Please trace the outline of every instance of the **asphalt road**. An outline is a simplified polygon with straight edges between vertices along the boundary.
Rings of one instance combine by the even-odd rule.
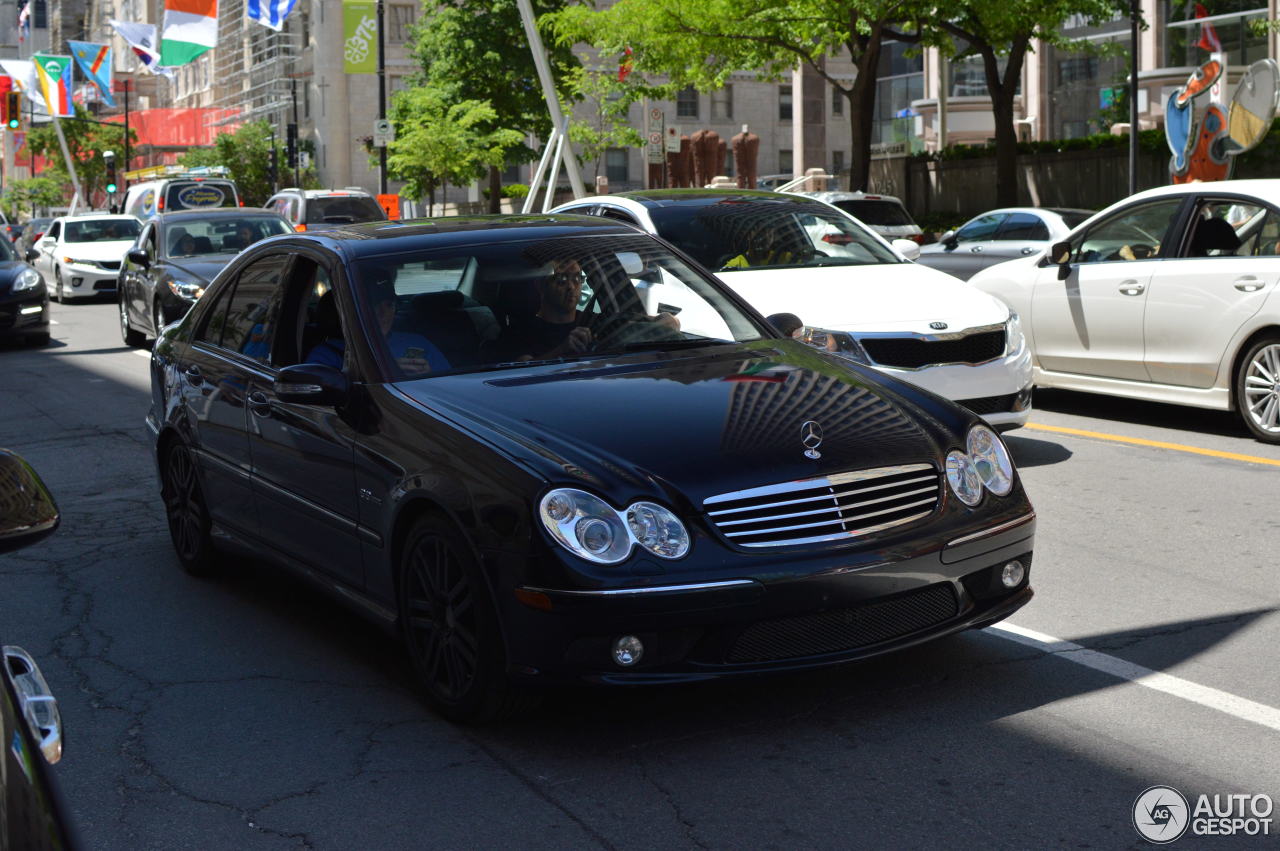
[[[414,694],[408,664],[394,639],[266,565],[244,561],[214,581],[187,578],[172,557],[143,421],[149,393],[145,354],[121,347],[113,304],[54,305],[53,345],[40,349],[0,349],[0,443],[32,461],[60,501],[64,523],[54,539],[0,559],[0,639],[32,651],[59,699],[66,732],[65,758],[55,769],[84,839],[92,849],[368,849],[514,847],[696,848],[1141,847],[1132,807],[1145,788],[1164,783],[1187,795],[1280,794],[1280,583],[1277,579],[1280,448],[1251,441],[1230,415],[1060,392],[1038,394],[1033,426],[1007,436],[1039,515],[1033,603],[997,628],[953,637],[884,660],[823,672],[722,685],[634,690],[571,690],[555,695],[538,714],[491,728],[459,728],[437,719]],[[1280,814],[1274,813],[1271,837],[1183,837],[1175,845],[1233,848],[1275,846]]]

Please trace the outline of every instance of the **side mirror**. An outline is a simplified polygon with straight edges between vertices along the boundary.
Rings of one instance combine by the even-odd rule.
[[[1072,251],[1072,247],[1070,243],[1065,241],[1053,244],[1049,250],[1047,257],[1051,263],[1058,265],[1058,280],[1065,280],[1070,274],[1070,260]]]
[[[803,323],[797,315],[790,313],[776,313],[767,317],[766,320],[772,327],[785,337],[795,337],[798,331],[803,328]]]
[[[27,262],[32,262],[39,258],[40,254],[39,250],[31,246],[25,253],[24,257]]]
[[[36,543],[51,534],[59,525],[60,515],[54,499],[35,471],[19,456],[8,450],[0,450],[0,553],[9,552]]]
[[[346,403],[350,395],[350,382],[346,375],[336,368],[324,364],[304,363],[284,368],[278,374],[273,386],[274,394],[283,402],[332,406],[339,407]]]
[[[900,238],[896,238],[891,241],[892,246],[907,259],[913,261],[917,259],[920,255],[920,246],[912,240]]]
[[[939,238],[939,240],[948,250],[953,249],[958,245],[958,241],[956,238],[956,229],[947,229]]]
[[[144,249],[134,247],[130,249],[126,255],[127,259],[136,265],[146,268],[150,266],[150,260]]]

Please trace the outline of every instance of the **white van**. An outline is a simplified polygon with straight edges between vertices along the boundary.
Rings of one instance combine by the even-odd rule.
[[[144,220],[157,213],[169,212],[187,209],[229,207],[243,206],[235,182],[227,178],[195,176],[174,176],[130,185],[125,198],[122,212]]]

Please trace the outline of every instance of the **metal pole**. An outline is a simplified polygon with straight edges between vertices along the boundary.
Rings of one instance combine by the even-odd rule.
[[[123,179],[121,189],[121,197],[128,191],[128,173],[130,166],[130,104],[129,97],[131,85],[131,80],[127,79],[123,81],[124,87],[124,120],[123,163]]]
[[[59,118],[55,115],[52,120],[68,169],[73,188],[73,198],[68,214],[73,216],[82,199],[80,185],[76,173],[73,160],[70,156]]]
[[[300,176],[300,163],[301,157],[300,134],[300,128],[298,116],[298,109],[296,85],[296,78],[293,78],[291,88],[293,120],[293,124],[295,128],[294,162],[295,182],[295,186],[299,188],[303,186]]]
[[[529,0],[517,0],[523,23],[550,115],[553,128],[561,128],[565,125],[546,54],[535,21]],[[582,180],[577,161],[570,145],[565,145],[562,150],[565,165],[575,197],[582,197],[587,194]]]
[[[937,151],[941,152],[947,145],[947,119],[949,88],[949,58],[938,50],[939,66],[938,129]]]
[[[377,16],[377,42],[378,58],[377,62],[378,90],[378,116],[380,120],[386,120],[386,85],[384,37],[384,0],[378,0],[376,8]],[[388,193],[387,178],[387,147],[384,145],[379,148],[379,192],[384,195]]]
[[[1131,47],[1129,91],[1129,183],[1128,187],[1130,196],[1138,191],[1138,64],[1139,38],[1139,0],[1130,0]]]

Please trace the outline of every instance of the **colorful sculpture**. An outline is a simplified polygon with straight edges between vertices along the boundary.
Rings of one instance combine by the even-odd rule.
[[[1236,88],[1229,106],[1222,99],[1228,70],[1227,57],[1212,24],[1204,20],[1198,46],[1211,52],[1208,59],[1194,72],[1183,87],[1170,95],[1165,105],[1165,133],[1172,155],[1169,168],[1173,184],[1222,180],[1230,177],[1235,157],[1255,147],[1270,129],[1280,94],[1280,67],[1271,59],[1258,60],[1247,69]],[[1195,120],[1195,101],[1207,96],[1208,100],[1200,122]],[[1196,18],[1208,17],[1205,7],[1196,4]]]

